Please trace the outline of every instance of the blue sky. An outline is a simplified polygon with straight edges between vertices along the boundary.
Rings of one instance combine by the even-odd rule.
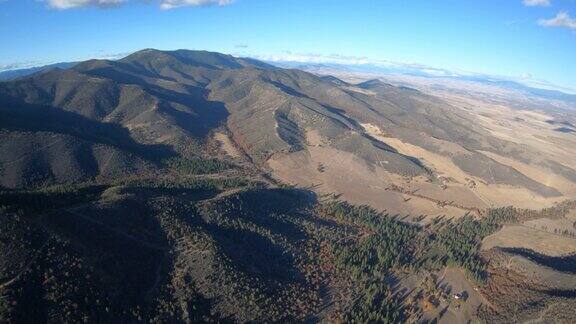
[[[74,0],[0,0],[0,69],[93,58],[113,57],[144,48],[173,49],[203,49],[264,58],[293,58],[315,60],[338,58],[343,60],[388,61],[422,64],[444,69],[468,71],[531,80],[546,80],[561,86],[576,89],[576,0],[411,0],[405,1],[365,0]]]

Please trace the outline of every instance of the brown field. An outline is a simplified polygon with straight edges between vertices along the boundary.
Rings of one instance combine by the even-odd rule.
[[[366,133],[396,149],[399,153],[419,159],[424,165],[435,173],[440,181],[433,183],[425,179],[407,178],[392,174],[376,166],[370,165],[357,156],[325,146],[327,141],[314,131],[307,132],[308,149],[299,152],[278,154],[268,161],[274,175],[283,181],[298,185],[314,187],[321,192],[342,194],[345,199],[355,203],[368,204],[376,208],[402,214],[423,214],[431,216],[445,215],[455,217],[463,215],[467,210],[457,207],[478,208],[496,207],[513,205],[522,208],[539,209],[552,206],[556,203],[576,197],[576,184],[546,167],[535,164],[542,153],[563,166],[574,167],[565,161],[576,161],[576,149],[564,149],[552,144],[560,137],[576,148],[576,136],[554,132],[553,126],[544,122],[553,118],[541,112],[515,110],[501,105],[493,105],[468,98],[449,96],[446,99],[478,117],[479,122],[495,136],[525,146],[534,159],[534,163],[526,163],[488,151],[479,152],[497,162],[512,168],[528,178],[558,191],[563,195],[555,197],[544,197],[526,188],[502,184],[490,184],[461,170],[449,156],[465,152],[465,148],[457,144],[436,139],[431,139],[442,151],[442,155],[393,137],[385,136],[377,126],[367,123],[362,125]],[[418,197],[384,190],[392,184],[411,192],[418,192]],[[441,208],[433,201],[448,205]],[[517,117],[521,116],[522,122],[515,121]]]
[[[526,258],[516,255],[512,255],[509,259],[508,263],[506,265],[507,269],[518,272],[525,276],[530,280],[555,289],[576,290],[576,275],[557,271],[554,270],[545,266],[540,265]]]
[[[476,289],[475,285],[471,284],[461,269],[455,268],[447,268],[439,273],[439,285],[450,287],[450,303],[448,309],[439,320],[438,323],[469,323],[472,319],[476,318],[477,311],[481,304],[486,303],[485,299],[483,297]],[[465,292],[468,296],[465,300],[452,297],[456,294],[461,294]]]
[[[229,156],[233,158],[240,159],[244,156],[243,155],[234,145],[230,139],[229,136],[223,133],[218,132],[214,134],[214,138],[218,141],[220,142],[222,150]]]
[[[513,225],[506,226],[498,232],[484,239],[482,249],[488,250],[494,247],[526,248],[544,254],[552,256],[560,256],[573,253],[576,253],[576,239],[548,232],[540,229],[536,229],[525,225]]]
[[[445,215],[455,217],[463,215],[466,211],[450,206],[440,207],[434,202],[424,199],[407,195],[386,189],[390,184],[402,182],[399,176],[388,173],[381,168],[370,166],[350,153],[324,147],[310,147],[307,151],[288,154],[275,157],[268,162],[276,177],[285,182],[305,187],[311,187],[322,193],[329,193],[342,194],[342,198],[356,204],[367,204],[392,214],[405,215],[423,215],[438,216]],[[323,165],[323,171],[318,170],[319,165]]]

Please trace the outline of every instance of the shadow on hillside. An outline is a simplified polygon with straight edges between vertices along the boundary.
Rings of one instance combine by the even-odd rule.
[[[151,73],[144,67],[137,69],[131,65],[119,62],[114,62],[114,66],[95,69],[81,72],[91,75],[108,78],[120,83],[137,85],[141,87],[148,93],[160,99],[159,109],[168,115],[167,117],[173,122],[193,136],[200,138],[204,138],[213,129],[219,126],[222,122],[226,120],[229,114],[227,110],[222,102],[208,100],[209,91],[201,87],[187,85],[180,83],[179,85],[185,88],[187,93],[178,92],[171,89],[147,82],[142,76],[152,78],[175,82],[175,79]],[[189,77],[185,75],[181,76],[185,78]]]
[[[552,269],[558,271],[572,274],[576,274],[576,254],[573,254],[561,257],[551,256],[539,253],[530,249],[520,248],[502,248],[501,250],[507,253],[518,255],[526,258],[534,262]]]
[[[231,260],[234,267],[250,276],[255,276],[267,283],[272,290],[278,284],[285,284],[301,282],[304,278],[296,264],[294,247],[299,243],[309,239],[308,234],[297,224],[306,216],[301,212],[315,203],[315,196],[308,191],[293,189],[256,189],[240,193],[215,202],[209,211],[203,213],[202,217],[203,221],[202,227],[208,232],[222,252]]]
[[[69,135],[90,142],[109,145],[134,154],[151,161],[157,162],[165,158],[176,156],[176,152],[169,146],[160,144],[148,145],[139,143],[134,140],[127,129],[117,124],[103,123],[89,119],[78,114],[62,110],[54,107],[21,103],[16,100],[5,100],[1,102],[0,111],[2,117],[0,121],[0,128],[14,131],[51,132]]]
[[[85,261],[99,273],[102,284],[110,290],[110,297],[117,312],[135,307],[144,303],[149,292],[155,288],[156,281],[167,275],[167,267],[170,262],[167,252],[168,246],[160,224],[151,214],[150,210],[140,203],[128,200],[116,202],[105,208],[95,205],[78,209],[63,209],[45,216],[42,222],[60,237],[73,243],[74,249]]]

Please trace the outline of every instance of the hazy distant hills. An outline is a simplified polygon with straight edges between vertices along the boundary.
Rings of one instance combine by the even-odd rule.
[[[556,90],[528,86],[515,81],[500,79],[488,76],[483,76],[459,75],[443,70],[428,71],[424,68],[405,66],[390,66],[388,67],[370,64],[362,64],[352,65],[332,63],[307,63],[286,61],[265,63],[249,58],[243,58],[244,62],[250,62],[257,65],[270,67],[275,66],[286,68],[292,68],[307,71],[320,71],[333,70],[355,72],[375,73],[385,75],[389,74],[398,75],[407,75],[431,78],[441,78],[477,82],[483,84],[491,85],[507,89],[520,91],[524,93],[545,99],[567,101],[565,102],[576,103],[576,94],[572,94]],[[7,70],[0,73],[0,81],[7,81],[26,76],[42,71],[53,69],[64,69],[72,67],[79,62],[64,62],[41,66],[21,69]]]
[[[503,80],[496,80],[492,78],[484,77],[469,77],[461,76],[457,79],[464,80],[468,80],[490,85],[493,85],[507,89],[517,90],[523,92],[527,94],[546,99],[555,100],[559,100],[568,102],[572,103],[576,103],[576,95],[562,92],[557,90],[544,89],[527,86],[518,82]]]
[[[20,77],[24,77],[38,72],[54,69],[65,69],[74,66],[77,62],[64,62],[62,63],[57,63],[43,66],[35,67],[20,69],[8,70],[0,72],[0,81],[7,81],[15,79]]]
[[[504,89],[517,91],[526,95],[548,100],[558,100],[567,102],[572,104],[576,104],[576,94],[566,93],[561,91],[528,86],[519,82],[488,76],[459,74],[445,70],[437,69],[429,70],[424,67],[420,67],[407,65],[387,66],[383,66],[371,64],[356,64],[352,65],[348,64],[328,63],[306,63],[285,61],[287,62],[271,62],[277,65],[286,68],[294,68],[321,74],[328,73],[331,71],[336,71],[354,73],[363,73],[377,75],[401,75],[419,77],[439,80],[440,84],[444,80],[466,81],[498,87]]]

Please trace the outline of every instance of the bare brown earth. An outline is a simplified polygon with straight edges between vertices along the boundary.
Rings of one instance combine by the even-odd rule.
[[[464,273],[461,269],[453,268],[447,268],[439,274],[439,284],[444,287],[449,293],[448,306],[446,311],[440,318],[439,323],[467,323],[471,318],[475,318],[477,311],[481,304],[486,302],[483,296],[478,292],[476,287],[468,281]],[[458,299],[454,297],[457,294],[461,294],[466,291],[467,297]]]
[[[539,209],[552,206],[564,200],[576,198],[576,177],[559,169],[575,170],[576,162],[576,135],[555,131],[557,125],[549,123],[556,118],[555,114],[533,109],[522,109],[481,95],[493,90],[495,95],[503,97],[513,97],[508,91],[488,86],[479,86],[472,92],[474,85],[453,85],[462,87],[461,92],[440,90],[421,80],[401,77],[387,79],[409,85],[441,98],[456,111],[487,133],[485,140],[492,141],[492,137],[510,147],[499,150],[473,150],[460,143],[420,134],[425,138],[425,145],[419,145],[399,133],[389,132],[374,121],[361,123],[361,132],[407,156],[418,159],[432,174],[432,178],[398,176],[382,168],[387,161],[374,165],[330,145],[329,140],[313,130],[306,131],[307,147],[301,151],[273,155],[268,162],[273,174],[283,181],[299,185],[314,186],[318,191],[342,194],[344,198],[357,203],[364,203],[396,213],[423,214],[433,216],[445,215],[457,218],[470,210],[513,205],[522,208]],[[506,167],[525,179],[554,190],[559,194],[544,194],[528,186],[504,183],[498,177],[497,170],[491,169],[491,164]],[[490,163],[472,173],[456,160],[458,156],[468,156],[473,152],[481,155]],[[338,75],[338,71],[330,71],[352,83],[376,77],[374,75],[342,74]],[[375,92],[349,84],[346,89],[368,96],[376,96]],[[388,189],[392,186],[401,190],[392,191]],[[479,176],[483,171],[486,176]]]
[[[576,290],[576,275],[564,272],[556,271],[548,267],[539,264],[519,255],[513,255],[508,259],[508,263],[505,265],[507,269],[518,272],[522,274],[531,280],[535,281],[555,289],[572,290]]]
[[[480,288],[480,292],[485,296],[488,302],[479,309],[479,317],[483,322],[522,323],[573,323],[575,319],[574,302],[572,285],[573,281],[573,274],[555,271],[542,265],[532,263],[522,258],[496,250],[492,250],[485,256],[491,260],[489,267],[489,278],[487,283]],[[557,280],[562,280],[559,288]]]
[[[226,134],[217,132],[219,133],[215,133],[214,138],[221,143],[221,147],[228,156],[236,159],[240,159],[244,156],[243,155],[234,145],[230,139]]]
[[[442,206],[436,202],[391,190],[387,190],[391,184],[401,183],[408,185],[412,182],[426,184],[426,180],[421,178],[405,178],[385,171],[382,167],[370,165],[365,161],[351,153],[324,146],[319,141],[317,134],[312,132],[308,137],[310,142],[318,145],[310,145],[307,150],[288,154],[278,154],[268,161],[275,176],[286,182],[312,188],[323,193],[331,193],[342,194],[342,198],[357,204],[367,204],[393,214],[406,215],[425,215],[438,216],[445,215],[457,217],[465,214],[466,210],[448,205]]]
[[[394,138],[386,138],[381,136],[377,138],[396,148],[403,153],[420,158],[427,163],[441,175],[449,179],[457,180],[445,184],[450,188],[457,188],[458,193],[449,195],[454,199],[477,207],[514,205],[520,207],[537,209],[550,206],[562,200],[576,197],[576,184],[562,176],[554,173],[545,167],[526,163],[490,152],[484,151],[479,151],[493,160],[513,168],[531,179],[562,192],[563,196],[555,197],[543,197],[523,188],[504,185],[485,184],[482,180],[464,172],[448,158]],[[514,122],[502,123],[501,119],[512,119],[517,112],[505,107],[491,108],[491,115],[478,115],[479,119],[492,134],[502,139],[514,142],[527,147],[536,154],[542,154],[548,157],[554,157],[555,162],[571,167],[576,166],[566,161],[576,161],[576,153],[573,149],[576,145],[576,137],[556,133],[543,120],[551,120],[553,116],[547,116],[528,111],[520,112],[523,117],[523,123]],[[444,142],[438,144],[449,154],[455,154],[463,148],[456,145]],[[565,148],[557,146],[554,142],[559,137],[572,143]],[[475,202],[469,200],[470,194],[477,198]],[[474,181],[475,186],[469,186],[470,180]],[[428,194],[432,196],[439,194],[433,191]],[[378,131],[372,127],[372,132]]]
[[[570,133],[558,132],[556,121],[574,117],[574,113],[566,109],[559,113],[557,108],[566,104],[553,101],[542,103],[538,106],[510,90],[471,82],[461,82],[445,79],[432,79],[402,76],[385,76],[386,80],[393,84],[409,86],[440,98],[456,110],[465,112],[474,123],[496,139],[517,145],[513,150],[504,149],[499,152],[492,150],[480,150],[476,151],[492,160],[512,168],[530,179],[561,192],[561,195],[545,197],[525,187],[503,184],[486,183],[486,179],[479,179],[458,167],[450,157],[470,149],[456,143],[434,138],[430,139],[443,153],[432,152],[429,148],[411,143],[402,137],[388,132],[377,125],[368,122],[362,125],[368,133],[407,155],[419,158],[427,166],[436,171],[438,175],[454,181],[445,184],[448,188],[437,190],[429,188],[435,186],[419,186],[419,190],[435,198],[445,198],[443,192],[451,187],[456,188],[458,192],[455,196],[448,190],[450,196],[464,205],[481,207],[514,205],[520,207],[537,209],[550,206],[560,201],[576,197],[576,178],[558,169],[564,167],[571,169],[576,168],[576,136]],[[341,79],[354,83],[378,77],[379,75],[329,71]],[[469,180],[475,181],[471,187]]]
[[[484,240],[483,249],[490,249],[494,247],[507,247],[526,248],[544,254],[554,256],[560,256],[572,253],[576,253],[576,239],[549,232],[541,229],[530,227],[526,225],[512,225],[505,227],[497,233],[485,238]]]
[[[488,302],[477,289],[477,287],[468,280],[464,272],[458,268],[447,267],[446,269],[431,273],[422,273],[418,275],[411,275],[401,279],[399,286],[401,290],[409,292],[404,295],[406,303],[422,310],[421,316],[414,316],[407,321],[423,323],[427,322],[450,323],[467,323],[472,319],[477,319],[476,315],[479,308],[482,304],[487,304]],[[466,296],[460,299],[459,295]]]

